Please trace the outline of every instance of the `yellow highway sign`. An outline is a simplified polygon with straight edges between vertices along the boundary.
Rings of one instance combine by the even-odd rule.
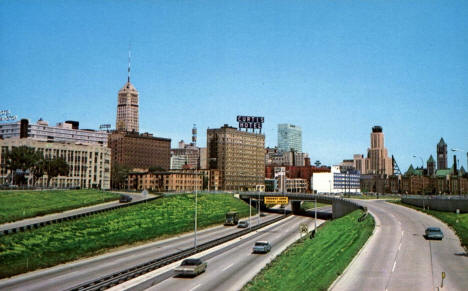
[[[267,196],[265,197],[264,198],[264,203],[267,204],[288,204],[288,197],[278,196]]]

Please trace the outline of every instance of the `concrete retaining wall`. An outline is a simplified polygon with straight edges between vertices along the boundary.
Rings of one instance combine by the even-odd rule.
[[[457,199],[435,198],[423,198],[425,197],[417,198],[412,197],[410,198],[400,198],[403,203],[423,208],[423,207],[428,208],[434,210],[450,212],[456,212],[456,209],[460,209],[460,213],[468,213],[468,199]]]

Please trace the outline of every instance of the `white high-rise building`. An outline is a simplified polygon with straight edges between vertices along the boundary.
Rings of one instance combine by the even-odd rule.
[[[298,152],[302,152],[302,131],[301,127],[295,125],[289,124],[278,124],[278,147],[281,151],[286,152],[293,151]]]

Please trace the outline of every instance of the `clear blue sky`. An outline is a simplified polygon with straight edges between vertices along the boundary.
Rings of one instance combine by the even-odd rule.
[[[132,82],[140,93],[140,129],[173,139],[173,147],[179,139],[189,140],[193,122],[199,127],[199,145],[206,145],[206,128],[218,127],[226,123],[235,125],[237,114],[265,116],[266,146],[276,146],[277,123],[291,123],[303,127],[303,149],[310,154],[312,160],[318,159],[327,164],[334,164],[357,153],[366,154],[370,143],[370,132],[373,125],[383,125],[387,148],[396,158],[403,171],[411,164],[419,165],[421,161],[412,154],[428,159],[442,136],[451,147],[468,150],[468,1],[149,1],[4,1],[0,1],[0,78],[2,83],[1,108],[35,121],[40,117],[53,123],[70,119],[79,121],[82,128],[98,128],[99,124],[110,123],[115,126],[117,91],[126,83],[128,46],[132,47]],[[461,160],[466,169],[466,152]]]

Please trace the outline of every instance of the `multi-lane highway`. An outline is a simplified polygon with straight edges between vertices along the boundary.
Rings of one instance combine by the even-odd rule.
[[[62,265],[21,275],[8,279],[0,280],[0,290],[62,290],[73,287],[85,282],[146,262],[150,260],[172,254],[184,249],[192,247],[194,242],[193,233],[190,233],[169,239],[147,244],[141,246],[129,248],[107,254]],[[197,239],[198,244],[200,244],[226,235],[240,230],[236,227],[226,227],[221,225],[198,232]],[[278,214],[270,214],[265,217],[261,217],[260,223],[278,216]],[[252,226],[256,225],[258,221],[258,217],[252,217]]]
[[[200,257],[208,263],[207,271],[196,277],[192,278],[185,278],[175,277],[173,271],[174,266],[180,264],[180,262],[174,264],[162,270],[158,270],[146,276],[147,278],[142,280],[138,278],[134,282],[130,281],[120,286],[116,286],[113,290],[120,290],[124,289],[135,290],[142,290],[149,287],[149,290],[194,290],[198,291],[205,290],[238,290],[252,278],[269,262],[277,255],[281,253],[284,249],[299,238],[299,224],[306,223],[312,230],[314,222],[311,217],[291,216],[283,220],[257,232],[236,240],[220,248],[210,251],[204,252]],[[272,246],[272,252],[265,254],[252,254],[252,249],[254,242],[260,240],[267,240],[271,242]],[[319,225],[325,221],[321,220],[317,224]],[[288,272],[294,272],[294,270],[288,270]]]
[[[468,259],[458,239],[452,230],[438,220],[428,215],[409,208],[382,201],[363,201],[375,218],[376,222],[375,232],[361,252],[339,280],[332,286],[331,290],[431,290],[468,290]],[[441,241],[428,241],[423,237],[425,228],[429,226],[436,226],[441,228],[445,238]],[[440,288],[442,281],[442,271],[446,274],[443,284],[444,289]]]

